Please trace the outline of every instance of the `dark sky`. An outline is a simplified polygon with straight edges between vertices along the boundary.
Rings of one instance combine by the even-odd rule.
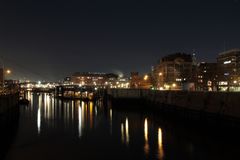
[[[0,0],[0,56],[3,60],[6,67],[12,68],[13,72],[12,77],[17,78],[56,80],[64,77],[76,71],[116,72],[120,71],[127,74],[131,71],[138,71],[142,73],[149,72],[152,65],[156,64],[157,60],[163,56],[169,54],[176,52],[182,52],[191,53],[195,50],[199,61],[214,61],[218,53],[225,49],[240,48],[240,1],[236,0],[163,0],[154,1],[148,0],[144,1],[138,0],[133,1],[127,0],[112,0],[108,1],[100,0],[79,0],[75,1],[69,0],[57,0],[53,1],[49,0],[31,0]]]

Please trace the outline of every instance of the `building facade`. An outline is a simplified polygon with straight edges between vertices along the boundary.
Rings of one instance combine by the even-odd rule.
[[[146,89],[148,89],[152,88],[153,84],[152,86],[152,76],[149,74],[141,75],[140,76],[138,72],[131,72],[130,83],[130,88]]]
[[[93,86],[99,88],[129,88],[129,80],[128,78],[120,77],[118,75],[111,73],[95,73],[87,72],[79,73],[81,72],[76,72],[69,78],[67,79],[70,80],[70,84],[78,85],[83,86]]]
[[[217,88],[221,91],[240,91],[240,49],[235,49],[227,51],[219,54],[217,58],[218,76],[218,84],[219,88]]]
[[[196,90],[199,91],[217,91],[218,84],[217,81],[218,76],[217,75],[217,63],[207,63],[203,62],[199,64],[197,68],[197,78],[195,84]]]
[[[152,69],[154,80],[155,85],[154,83],[155,88],[159,89],[170,90],[181,90],[185,88],[190,88],[194,89],[194,86],[192,86],[193,78],[194,69],[193,56],[189,54],[181,53],[176,53],[163,57],[155,67],[154,65],[153,71]]]
[[[108,74],[104,73],[97,73],[85,72],[81,73],[79,72],[75,72],[71,77],[71,82],[74,84],[85,86],[100,86],[98,87],[105,86],[113,86],[117,82],[118,76],[118,75],[111,73]]]

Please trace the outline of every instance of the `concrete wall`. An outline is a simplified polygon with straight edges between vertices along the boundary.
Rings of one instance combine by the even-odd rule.
[[[156,106],[162,107],[175,106],[180,109],[184,109],[196,111],[216,114],[225,116],[229,116],[235,118],[240,118],[240,93],[236,92],[199,92],[177,91],[159,91],[149,90],[129,89],[110,89],[106,92],[113,98],[118,99],[143,99]]]
[[[19,95],[17,92],[16,94],[2,95],[0,95],[0,115],[3,115],[12,110],[16,108],[18,104],[19,99]]]

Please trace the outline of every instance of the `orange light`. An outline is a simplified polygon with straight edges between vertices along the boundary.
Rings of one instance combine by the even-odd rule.
[[[7,69],[9,70],[6,70],[7,75],[8,74],[11,74],[11,70]]]
[[[148,80],[148,75],[145,75],[144,78],[145,81]]]

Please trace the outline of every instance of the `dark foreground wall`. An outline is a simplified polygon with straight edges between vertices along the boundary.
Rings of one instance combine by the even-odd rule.
[[[18,107],[19,95],[18,93],[14,93],[16,94],[0,95],[0,115],[2,116],[15,109]]]
[[[0,159],[4,159],[5,156],[10,146],[12,141],[13,141],[17,131],[19,114],[19,112],[18,101],[19,97],[17,93],[15,94],[5,95],[1,95],[0,98],[0,138],[1,146],[0,155]]]
[[[145,108],[150,107],[155,107],[155,109],[168,110],[174,110],[191,111],[207,115],[213,115],[225,118],[231,118],[236,120],[240,120],[240,93],[236,92],[198,92],[176,91],[158,91],[148,90],[126,89],[112,89],[107,91],[108,95],[111,97],[113,102],[116,102],[115,105],[124,101],[127,101],[133,104],[138,104],[136,105],[142,106],[139,104],[145,104],[143,105]]]

